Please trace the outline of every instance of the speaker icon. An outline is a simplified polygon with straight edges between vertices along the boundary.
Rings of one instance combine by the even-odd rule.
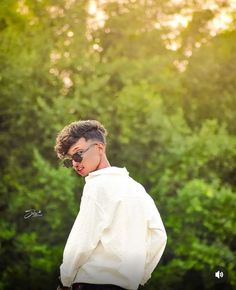
[[[223,271],[219,271],[219,269],[216,273],[215,271],[215,277],[219,279],[223,278],[224,276],[224,275]]]
[[[218,266],[213,269],[212,270],[211,275],[211,279],[214,279],[214,282],[218,284],[219,283],[223,283],[227,281],[227,270],[226,268],[221,266]]]

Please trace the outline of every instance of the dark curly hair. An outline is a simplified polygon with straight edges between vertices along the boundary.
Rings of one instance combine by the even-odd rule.
[[[81,138],[85,138],[86,142],[88,140],[96,140],[104,144],[106,143],[106,139],[107,131],[101,123],[95,120],[82,120],[80,121],[76,121],[71,123],[63,128],[59,133],[56,139],[56,143],[54,148],[56,152],[58,157],[61,159],[65,157],[70,147],[74,144]]]

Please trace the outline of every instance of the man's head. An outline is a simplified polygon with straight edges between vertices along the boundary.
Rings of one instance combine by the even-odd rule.
[[[106,158],[105,152],[105,148],[107,131],[102,124],[95,120],[87,120],[85,121],[80,121],[74,122],[63,128],[59,133],[56,140],[55,150],[59,158],[62,159],[69,158],[66,162],[67,165],[71,165],[76,171],[79,175],[86,176],[91,172],[105,167],[110,166]]]

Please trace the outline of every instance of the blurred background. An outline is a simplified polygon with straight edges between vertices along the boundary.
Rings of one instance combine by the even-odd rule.
[[[1,178],[0,193],[0,290],[7,290],[33,290],[52,290],[56,288],[64,245],[79,209],[84,180],[62,166],[57,159],[53,149],[57,133],[70,122],[82,119],[98,119],[109,131],[107,151],[111,165],[126,167],[132,177],[143,184],[148,192],[154,199],[163,219],[168,235],[168,243],[164,254],[151,279],[142,289],[153,290],[236,289],[236,135],[236,0],[154,0],[125,1],[93,0],[0,0],[0,145]],[[219,265],[227,271],[227,279],[220,283],[213,273]],[[43,216],[24,218],[27,209],[41,210]]]

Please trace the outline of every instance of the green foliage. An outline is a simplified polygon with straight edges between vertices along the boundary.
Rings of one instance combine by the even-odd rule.
[[[221,187],[218,182],[212,183],[207,183],[200,179],[194,179],[186,183],[184,187],[178,190],[176,196],[170,198],[167,206],[169,214],[166,218],[166,225],[170,232],[168,254],[175,257],[166,265],[164,269],[169,275],[173,275],[173,271],[181,279],[187,271],[193,270],[201,272],[201,278],[207,289],[211,289],[214,285],[214,281],[212,276],[217,265],[225,268],[232,284],[235,288],[235,255],[234,250],[236,226],[235,225],[236,218],[235,199],[235,193],[228,187]],[[171,288],[174,281],[166,279],[161,279],[163,283],[167,285]],[[161,278],[162,270],[158,276]]]
[[[219,121],[227,126],[231,132],[235,134],[236,130],[235,108],[236,104],[235,87],[236,89],[236,77],[234,68],[236,64],[235,50],[236,48],[236,35],[235,31],[229,31],[217,37],[211,42],[201,47],[192,57],[184,76],[184,85],[186,88],[186,92],[183,99],[183,105],[185,109],[187,118],[193,126],[199,125],[204,120],[208,118],[217,118]]]
[[[6,217],[1,223],[1,251],[3,258],[1,261],[1,278],[2,284],[1,289],[11,289],[15,283],[20,284],[24,284],[27,280],[28,289],[44,289],[45,285],[51,276],[51,286],[53,289],[53,280],[58,272],[57,268],[61,261],[63,249],[66,239],[65,233],[69,234],[70,229],[77,214],[79,207],[78,199],[82,191],[82,184],[78,182],[70,172],[61,166],[57,167],[52,167],[49,162],[43,159],[37,150],[34,150],[34,157],[31,169],[31,178],[25,177],[26,171],[22,172],[21,168],[14,167],[10,181],[5,175],[5,180],[8,184],[9,189],[9,193],[3,204],[5,208]],[[25,210],[34,209],[42,212],[43,216],[24,218]],[[14,272],[14,280],[10,278]],[[75,195],[78,189],[80,193]]]

